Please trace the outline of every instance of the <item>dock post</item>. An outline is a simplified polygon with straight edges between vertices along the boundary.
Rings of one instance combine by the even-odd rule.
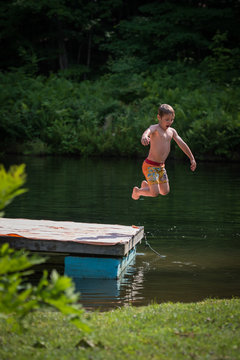
[[[136,247],[134,247],[126,256],[122,257],[107,257],[69,256],[65,256],[65,275],[74,278],[88,278],[111,279],[118,279],[123,271],[132,261],[136,255]]]

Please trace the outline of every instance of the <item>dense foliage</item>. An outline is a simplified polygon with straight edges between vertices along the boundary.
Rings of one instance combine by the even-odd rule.
[[[46,73],[75,66],[79,75],[86,74],[90,71],[99,72],[100,68],[104,66],[110,54],[114,59],[125,56],[136,56],[147,66],[158,63],[163,60],[186,59],[202,60],[211,53],[211,42],[216,33],[227,34],[229,49],[239,55],[238,44],[239,46],[240,27],[239,20],[240,8],[238,0],[207,0],[203,1],[189,0],[164,0],[151,2],[144,0],[127,1],[123,0],[76,0],[72,1],[66,0],[9,0],[1,2],[0,8],[1,40],[3,50],[0,55],[0,68],[6,69],[10,66],[23,66],[32,61],[37,69]]]
[[[48,78],[41,76],[33,78],[21,72],[11,72],[0,75],[0,102],[1,106],[0,141],[1,151],[31,154],[61,154],[123,156],[143,156],[147,151],[140,143],[141,133],[151,124],[157,122],[156,116],[158,105],[162,103],[169,103],[176,109],[176,118],[174,126],[181,136],[187,141],[197,158],[209,159],[226,158],[233,160],[239,160],[240,128],[239,100],[240,90],[233,82],[220,84],[210,81],[205,69],[193,67],[177,62],[159,65],[152,72],[140,73],[133,72],[137,60],[128,58],[128,62],[114,62],[111,66],[111,72],[94,81],[73,82],[59,75],[52,75]],[[173,148],[172,156],[180,156],[181,152]]]
[[[188,143],[198,158],[239,160],[240,125],[239,116],[239,74],[240,52],[239,47],[240,25],[239,20],[240,8],[238,0],[206,0],[202,2],[193,0],[162,0],[149,3],[145,0],[126,1],[120,0],[69,1],[41,0],[10,0],[0,3],[1,44],[4,49],[0,56],[0,151],[30,154],[61,154],[121,156],[143,156],[146,152],[138,139],[149,124],[156,122],[156,112],[160,103],[168,103],[176,109],[176,121],[174,125],[181,135]],[[172,155],[181,156],[177,149]]]

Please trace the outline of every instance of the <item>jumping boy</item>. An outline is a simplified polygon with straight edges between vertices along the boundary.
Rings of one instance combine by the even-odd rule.
[[[181,149],[189,158],[191,163],[190,167],[193,172],[196,168],[196,162],[192,153],[188,145],[184,142],[175,129],[171,127],[174,120],[175,114],[174,110],[169,104],[163,104],[159,106],[157,118],[158,118],[158,124],[151,125],[142,135],[141,142],[144,146],[150,145],[150,150],[148,156],[143,163],[142,168],[143,173],[145,176],[146,180],[142,181],[141,188],[135,187],[133,188],[132,197],[134,200],[138,200],[140,196],[144,196],[155,197],[159,195],[167,195],[170,190],[168,178],[165,168],[165,161],[169,155],[171,139],[174,139],[177,144]]]

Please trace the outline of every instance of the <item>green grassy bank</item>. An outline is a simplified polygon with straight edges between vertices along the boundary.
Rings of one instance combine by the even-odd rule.
[[[127,307],[103,313],[96,312],[84,313],[92,330],[91,334],[83,335],[60,314],[53,312],[39,312],[29,315],[24,322],[25,330],[21,333],[12,333],[9,326],[0,320],[0,360],[49,359],[53,360],[66,359],[172,359],[228,359],[232,360],[240,359],[240,299],[224,300],[216,300],[212,299],[197,303],[184,304],[180,303],[172,303],[156,304],[145,307]]]

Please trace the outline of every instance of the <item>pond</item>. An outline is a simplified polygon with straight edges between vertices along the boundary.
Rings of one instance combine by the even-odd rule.
[[[217,163],[199,163],[197,169],[193,174],[190,170],[188,159],[181,161],[167,161],[166,167],[170,181],[170,195],[154,198],[141,198],[137,201],[130,199],[133,186],[140,184],[143,177],[141,171],[142,159],[105,159],[93,158],[89,159],[58,157],[15,157],[6,157],[2,162],[6,165],[25,163],[28,177],[26,186],[29,191],[17,198],[5,210],[5,217],[87,222],[144,226],[147,240],[153,249],[165,257],[160,257],[142,242],[137,248],[137,256],[120,280],[75,280],[77,289],[81,292],[81,302],[87,309],[100,308],[104,310],[127,305],[146,305],[150,303],[199,301],[209,297],[226,298],[240,296],[240,199],[239,195],[240,181],[238,164]],[[58,272],[64,271],[59,267]]]

